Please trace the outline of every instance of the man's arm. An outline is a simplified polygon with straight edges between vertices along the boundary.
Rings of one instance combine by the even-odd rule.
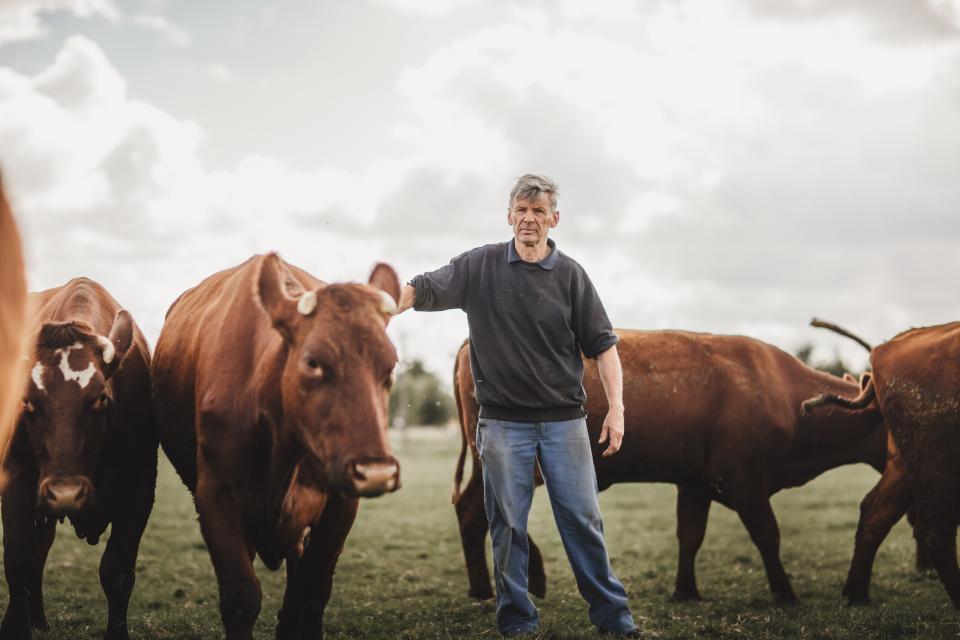
[[[599,443],[605,443],[609,437],[609,444],[602,454],[603,458],[612,455],[620,449],[624,433],[624,413],[622,371],[621,364],[616,346],[612,346],[597,356],[598,370],[608,403],[608,412],[603,424],[600,436]]]

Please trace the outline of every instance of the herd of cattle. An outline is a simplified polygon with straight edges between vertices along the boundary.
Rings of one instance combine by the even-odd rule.
[[[227,639],[250,639],[262,594],[252,563],[256,555],[272,570],[287,562],[287,583],[276,631],[277,638],[320,637],[336,563],[362,498],[398,490],[400,469],[386,436],[388,398],[397,355],[385,329],[396,308],[400,283],[392,268],[380,263],[365,284],[327,284],[269,253],[213,275],[179,297],[170,308],[153,355],[131,315],[99,284],[84,277],[27,297],[18,235],[0,187],[0,451],[3,458],[2,506],[4,566],[10,594],[0,638],[31,638],[31,628],[46,628],[41,580],[57,522],[67,519],[80,537],[95,545],[109,525],[111,532],[100,565],[100,580],[108,602],[107,639],[125,639],[139,543],[153,506],[159,445],[192,493],[219,585],[221,615]],[[863,501],[845,593],[851,603],[866,603],[874,555],[892,526],[908,511],[917,541],[918,560],[932,563],[954,604],[960,608],[960,581],[955,544],[960,505],[960,323],[907,331],[871,351],[871,371],[858,382],[817,371],[777,348],[751,338],[673,331],[619,331],[627,422],[623,450],[608,459],[593,451],[600,490],[621,482],[676,483],[679,558],[674,598],[700,598],[694,569],[712,501],[736,511],[760,553],[774,597],[783,602],[797,601],[779,554],[780,534],[769,496],[843,464],[867,463],[883,475]],[[474,435],[478,411],[465,343],[454,364],[454,390],[464,439],[455,475],[454,497],[472,597],[492,598],[485,553],[486,522]],[[586,361],[588,427],[595,443],[607,408],[595,362]],[[541,597],[547,589],[542,556],[531,539],[530,589]],[[461,492],[467,452],[472,454],[472,474]]]

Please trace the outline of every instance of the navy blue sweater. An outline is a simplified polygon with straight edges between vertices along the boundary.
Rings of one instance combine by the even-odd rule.
[[[410,283],[416,290],[414,308],[419,311],[435,311],[458,308],[467,312],[470,334],[470,360],[481,417],[524,422],[563,420],[583,417],[586,395],[582,385],[583,365],[581,354],[592,359],[619,342],[594,286],[581,266],[556,248],[555,242],[547,239],[551,252],[539,263],[524,262],[517,253],[513,241],[482,246],[462,254],[440,269],[417,276]]]

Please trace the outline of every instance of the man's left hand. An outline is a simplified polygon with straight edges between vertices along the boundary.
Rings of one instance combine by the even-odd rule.
[[[609,411],[603,423],[601,434],[598,442],[602,444],[609,439],[609,446],[603,451],[602,456],[607,457],[613,455],[620,449],[624,433],[624,417],[622,412]]]

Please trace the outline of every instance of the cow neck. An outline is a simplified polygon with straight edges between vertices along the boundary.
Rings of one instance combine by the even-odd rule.
[[[310,460],[307,448],[294,434],[294,430],[285,418],[281,399],[277,393],[270,394],[267,389],[268,385],[261,385],[263,392],[258,399],[258,407],[262,428],[269,430],[271,447],[270,458],[271,470],[270,477],[275,480],[270,501],[278,509],[292,482],[313,475],[298,473],[298,468]],[[282,375],[289,352],[285,342],[278,340],[274,352],[266,355],[263,361],[262,374],[269,379],[279,380]]]

